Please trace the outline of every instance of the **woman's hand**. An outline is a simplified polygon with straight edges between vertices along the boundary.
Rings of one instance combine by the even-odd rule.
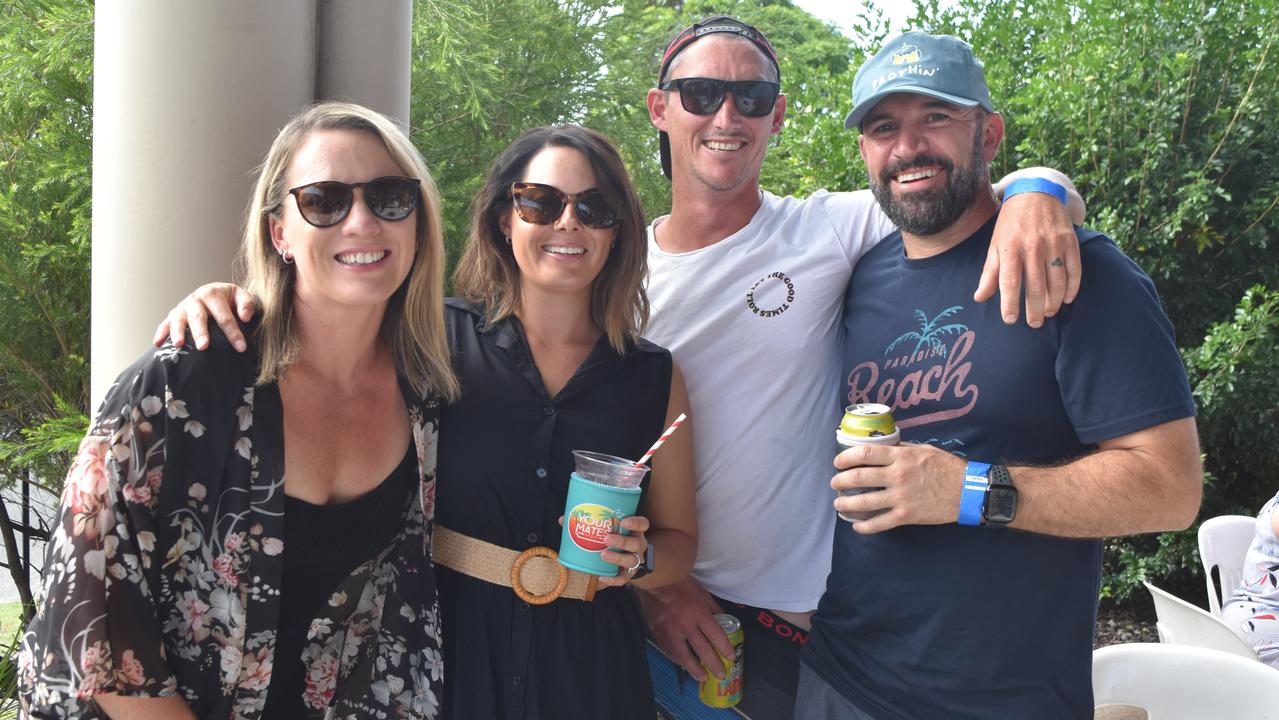
[[[602,551],[600,556],[603,561],[618,565],[621,570],[617,575],[610,577],[600,577],[597,584],[601,587],[618,587],[628,584],[633,578],[635,571],[642,562],[648,547],[648,542],[645,534],[650,526],[649,519],[640,515],[632,515],[622,519],[621,526],[628,531],[628,536],[610,532],[603,540],[609,549]]]

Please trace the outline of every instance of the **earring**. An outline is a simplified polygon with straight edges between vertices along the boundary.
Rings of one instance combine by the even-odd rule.
[[[511,237],[507,236],[505,239],[508,245],[512,245],[512,241]]]
[[[284,264],[292,264],[294,260],[292,255],[286,250],[282,248],[277,248],[277,252],[281,259]]]

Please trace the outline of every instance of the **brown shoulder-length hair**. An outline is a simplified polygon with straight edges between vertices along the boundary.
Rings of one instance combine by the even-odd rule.
[[[321,130],[367,132],[378,138],[405,175],[420,180],[420,202],[416,212],[417,253],[407,278],[390,299],[382,319],[379,337],[390,348],[396,367],[419,394],[434,393],[448,400],[457,399],[461,389],[452,369],[444,325],[443,307],[445,254],[438,191],[422,157],[402,130],[388,118],[363,106],[340,102],[323,102],[308,107],[292,118],[278,134],[263,161],[248,208],[239,259],[244,282],[261,307],[261,320],[254,336],[262,358],[257,383],[275,382],[298,357],[299,347],[293,324],[295,265],[284,263],[273,247],[268,217],[279,212],[287,197],[286,175],[295,153],[311,132]]]
[[[599,132],[573,124],[535,128],[519,136],[489,167],[484,184],[472,203],[470,236],[454,275],[454,289],[460,296],[484,306],[490,324],[513,314],[520,306],[520,272],[500,225],[501,216],[512,211],[511,183],[523,181],[531,160],[541,150],[552,146],[576,149],[588,160],[600,192],[620,217],[614,244],[603,268],[593,282],[591,311],[594,322],[607,335],[610,345],[620,353],[632,345],[647,325],[649,305],[644,286],[647,273],[647,247],[646,224],[640,202],[622,160],[612,142]]]

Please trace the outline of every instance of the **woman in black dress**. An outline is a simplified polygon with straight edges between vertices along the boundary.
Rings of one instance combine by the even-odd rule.
[[[620,158],[607,138],[579,126],[536,128],[516,140],[491,167],[473,208],[471,236],[454,278],[458,298],[447,301],[446,320],[455,369],[463,386],[463,400],[443,409],[437,517],[441,527],[513,551],[558,544],[573,450],[593,450],[636,460],[687,405],[687,392],[668,352],[639,337],[647,314],[645,225],[639,203]],[[696,544],[691,428],[684,426],[654,456],[638,516],[625,519],[630,537],[611,536],[603,556],[623,570],[614,578],[602,579],[592,602],[563,597],[542,605],[529,604],[507,587],[447,569],[438,551],[446,657],[445,713],[452,718],[556,719],[589,715],[650,720],[656,715],[644,651],[645,625],[632,592],[612,587],[629,582],[651,588],[681,579],[691,570]],[[652,544],[653,572],[632,581],[647,545]]]

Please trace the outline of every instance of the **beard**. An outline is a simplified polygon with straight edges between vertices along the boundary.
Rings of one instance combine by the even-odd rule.
[[[948,159],[923,154],[908,161],[898,161],[885,168],[879,175],[870,177],[871,190],[884,212],[901,231],[914,235],[927,236],[941,232],[954,223],[970,205],[984,185],[988,184],[984,167],[981,142],[983,126],[980,122],[974,138],[972,152],[966,164],[958,168]],[[891,185],[893,177],[915,167],[940,166],[947,175],[946,186],[933,190],[909,193],[899,198],[893,194]]]

